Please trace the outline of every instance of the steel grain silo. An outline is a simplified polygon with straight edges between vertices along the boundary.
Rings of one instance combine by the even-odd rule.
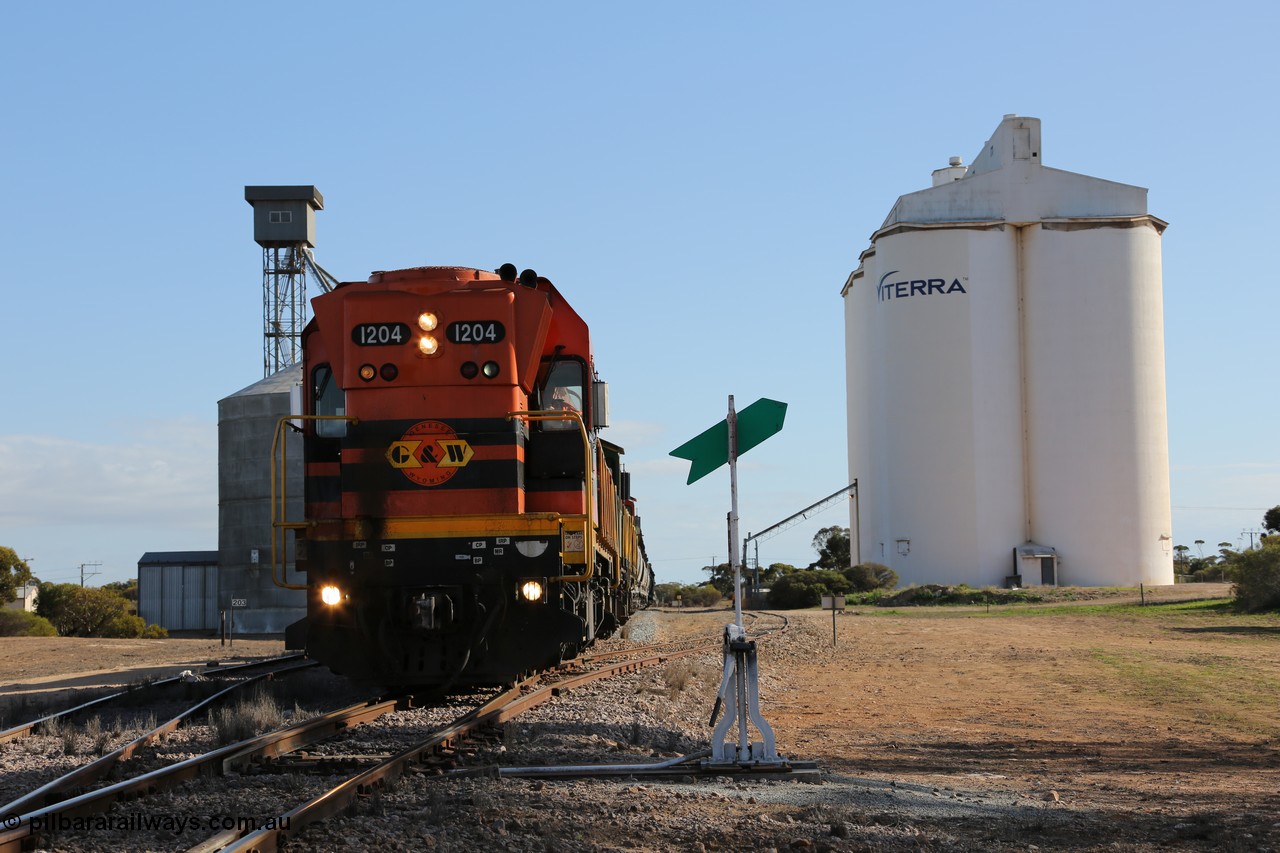
[[[1091,585],[1172,583],[1168,454],[1165,400],[1160,242],[1165,223],[1146,212],[1146,190],[1041,166],[1040,120],[1007,115],[968,169],[957,158],[934,174],[934,187],[900,197],[845,284],[850,475],[859,482],[856,556],[893,567],[904,583],[1039,584]]]
[[[272,503],[273,441],[279,419],[291,413],[291,392],[301,382],[301,366],[295,365],[283,369],[219,401],[219,558],[218,607],[227,611],[228,627],[236,634],[283,634],[288,626],[306,615],[306,591],[277,587],[272,576]],[[300,436],[285,432],[286,464],[283,483],[289,520],[302,517],[302,452]],[[291,537],[283,537],[290,582],[306,582],[295,570]]]

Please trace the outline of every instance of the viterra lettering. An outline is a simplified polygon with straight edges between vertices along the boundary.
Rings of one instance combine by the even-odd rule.
[[[957,277],[949,285],[943,278],[918,279],[893,282],[886,281],[889,277],[898,274],[896,270],[883,275],[877,288],[878,301],[886,301],[919,295],[946,294],[957,292],[968,293]]]

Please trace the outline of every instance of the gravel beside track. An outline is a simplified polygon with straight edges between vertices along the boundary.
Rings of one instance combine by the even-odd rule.
[[[1045,808],[1006,794],[826,776],[819,785],[795,781],[686,775],[667,781],[624,779],[500,780],[483,776],[436,775],[429,771],[411,774],[392,789],[375,793],[352,814],[304,832],[292,848],[323,851],[390,849],[545,851],[726,850],[973,850],[937,830],[923,830],[903,817],[904,812],[933,823],[956,821],[1045,821]],[[722,673],[723,657],[719,652],[682,659],[575,690],[506,724],[501,737],[459,757],[461,766],[481,773],[485,767],[550,766],[653,763],[708,747],[710,710]],[[674,639],[671,633],[715,633],[725,625],[726,613],[682,614],[680,624],[654,614],[641,614],[630,635],[649,631],[657,641]],[[799,645],[785,635],[766,641],[774,673],[760,676],[764,700],[784,675],[786,659],[808,655],[809,636]]]

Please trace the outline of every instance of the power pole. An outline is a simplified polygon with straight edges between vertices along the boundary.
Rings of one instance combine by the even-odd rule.
[[[1262,532],[1256,529],[1247,529],[1242,531],[1242,536],[1245,535],[1249,536],[1250,540],[1249,550],[1253,550],[1254,546],[1254,537]]]
[[[99,561],[95,562],[83,563],[79,565],[80,573],[80,586],[83,588],[85,584],[86,577],[91,577],[100,574],[100,572],[92,572],[86,573],[86,567],[97,567],[103,564]]]

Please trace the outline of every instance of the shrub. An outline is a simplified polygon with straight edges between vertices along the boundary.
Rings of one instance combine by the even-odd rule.
[[[0,611],[0,636],[10,637],[19,636],[57,636],[57,632],[53,625],[46,619],[33,613],[20,610],[4,609]]]
[[[97,631],[97,636],[112,638],[137,638],[141,636],[145,628],[145,623],[140,617],[127,613],[123,613],[114,616]]]
[[[814,585],[806,583],[794,574],[782,578],[775,582],[769,593],[768,599],[770,607],[781,609],[797,609],[817,606],[821,602],[822,589]]]
[[[1003,590],[991,588],[974,589],[966,585],[948,586],[936,584],[926,584],[918,586],[910,586],[891,595],[880,598],[876,603],[878,606],[889,607],[921,605],[1006,604],[1017,602],[1035,602],[1043,600],[1043,594],[1026,590]]]
[[[1194,570],[1188,577],[1191,582],[1199,583],[1204,582],[1223,582],[1235,580],[1235,565],[1222,563]]]
[[[657,602],[663,605],[673,603],[678,595],[683,595],[684,585],[672,582],[657,584],[654,588],[654,595]]]
[[[691,603],[698,606],[709,607],[716,605],[724,598],[719,589],[710,584],[704,584],[685,594],[685,600],[686,604]]]
[[[142,632],[141,637],[147,639],[163,639],[169,637],[167,629],[159,625],[151,624],[146,626]]]
[[[664,583],[655,587],[655,597],[659,604],[674,605],[678,596],[685,607],[710,607],[719,603],[724,596],[716,587],[709,583],[698,586],[675,583]]]
[[[62,636],[127,638],[140,636],[145,625],[140,618],[129,613],[129,602],[117,593],[104,589],[84,588],[71,584],[41,583],[36,602],[37,614],[48,619]]]
[[[1240,553],[1233,562],[1236,575],[1235,595],[1237,608],[1246,612],[1255,612],[1280,609],[1280,537],[1267,537],[1261,548]]]
[[[876,589],[892,589],[896,587],[899,579],[896,573],[889,567],[878,563],[871,562],[859,564],[843,571],[855,592],[864,592]]]
[[[769,606],[781,609],[797,609],[818,606],[823,595],[842,595],[849,591],[849,581],[842,573],[831,570],[801,570],[788,573],[774,582],[769,594]]]
[[[846,605],[867,605],[878,606],[881,600],[885,599],[892,594],[891,590],[883,589],[875,589],[868,591],[851,593],[846,596]]]
[[[868,564],[859,564],[843,571],[855,592],[864,592],[876,588],[878,584],[874,572]]]

